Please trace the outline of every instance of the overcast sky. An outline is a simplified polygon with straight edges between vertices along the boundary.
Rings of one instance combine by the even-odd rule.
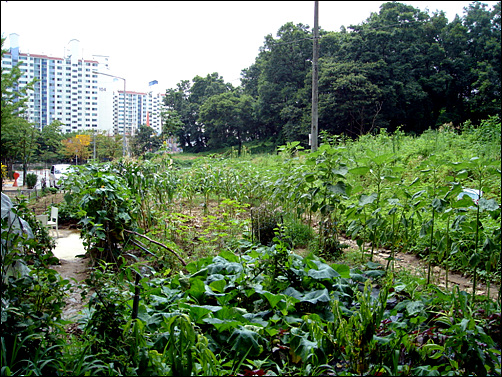
[[[149,81],[156,80],[160,83],[151,90],[162,92],[183,80],[192,80],[196,75],[203,76],[216,71],[226,81],[237,87],[240,83],[240,72],[254,63],[266,35],[271,34],[275,37],[278,29],[287,22],[301,23],[312,27],[314,18],[314,1],[154,1],[101,1],[97,2],[59,1],[1,1],[1,34],[8,39],[3,47],[9,48],[9,33],[18,33],[21,52],[63,57],[64,49],[71,39],[79,39],[84,59],[91,59],[93,54],[110,56],[110,69],[108,73],[126,78],[128,90],[147,91]],[[339,31],[342,25],[360,24],[368,18],[372,12],[378,12],[382,1],[319,1],[319,26],[326,31]],[[471,1],[400,1],[431,13],[437,10],[443,10],[450,21],[457,15],[463,16],[463,8],[469,5]],[[497,1],[482,1],[492,7]]]

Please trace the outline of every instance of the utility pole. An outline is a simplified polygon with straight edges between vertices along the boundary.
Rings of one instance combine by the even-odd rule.
[[[318,1],[315,1],[314,10],[314,24],[313,55],[312,80],[312,113],[311,136],[311,151],[314,152],[317,150],[318,146],[318,62],[319,48],[318,41],[319,37],[318,26]]]

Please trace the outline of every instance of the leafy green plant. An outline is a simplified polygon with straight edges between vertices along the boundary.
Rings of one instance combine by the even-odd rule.
[[[26,201],[22,199],[11,207],[7,207],[2,193],[2,212],[12,211],[10,215],[3,217],[1,225],[2,238],[1,247],[1,295],[2,299],[1,334],[1,343],[2,351],[1,362],[2,374],[55,373],[54,361],[60,358],[64,342],[61,336],[64,332],[61,318],[65,295],[70,288],[69,282],[63,279],[49,266],[57,262],[52,253],[54,242],[48,235],[47,231],[35,218],[33,213],[27,207]]]
[[[76,174],[72,174],[67,180],[65,187],[71,191],[65,196],[67,203],[78,206],[79,210],[78,215],[81,219],[82,233],[88,253],[93,260],[102,260],[116,263],[127,244],[127,237],[124,230],[135,228],[136,224],[138,204],[134,199],[126,181],[112,171],[111,165],[89,165],[81,167]]]
[[[34,173],[28,173],[25,180],[27,185],[28,189],[33,189],[36,185],[38,180],[38,176]]]

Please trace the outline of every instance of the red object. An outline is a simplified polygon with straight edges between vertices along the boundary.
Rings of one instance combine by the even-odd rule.
[[[148,128],[150,126],[149,119],[149,113],[147,110],[147,124],[146,124]]]
[[[13,173],[14,180],[15,178],[13,185],[13,187],[18,187],[17,180],[19,178],[20,174],[16,172]]]

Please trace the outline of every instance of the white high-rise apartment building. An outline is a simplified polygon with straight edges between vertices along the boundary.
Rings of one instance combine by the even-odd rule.
[[[162,95],[158,94],[133,92],[126,90],[126,114],[124,123],[124,98],[123,89],[118,88],[119,84],[123,84],[123,80],[118,81],[109,76],[96,74],[95,71],[108,73],[108,56],[93,55],[91,60],[83,59],[79,41],[75,39],[70,41],[62,58],[36,54],[21,53],[18,34],[10,34],[10,51],[2,56],[2,69],[9,69],[19,63],[23,76],[19,82],[19,89],[36,78],[36,83],[33,90],[28,91],[28,99],[25,117],[41,129],[57,119],[63,124],[62,131],[66,133],[74,131],[93,130],[105,131],[109,134],[123,134],[125,125],[126,135],[133,135],[139,126],[149,124],[157,133],[161,133],[161,117]]]
[[[162,129],[161,118],[161,111],[163,107],[164,94],[152,94],[152,92],[136,92],[126,90],[126,103],[125,122],[127,135],[134,135],[139,126],[146,125],[152,127],[159,135]],[[113,102],[113,125],[115,133],[123,134],[124,116],[124,90],[114,91]]]

